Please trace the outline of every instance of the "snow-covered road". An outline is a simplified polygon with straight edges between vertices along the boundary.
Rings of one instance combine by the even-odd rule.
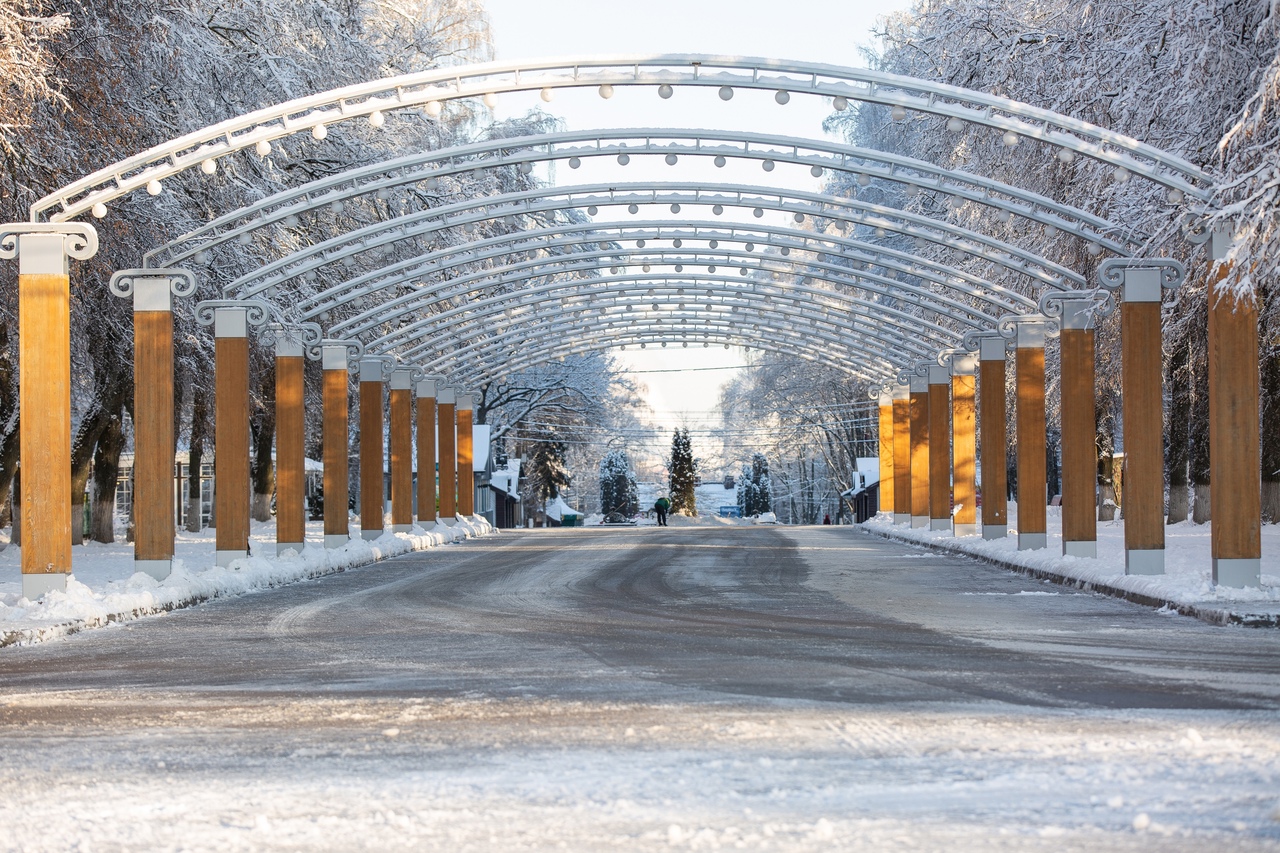
[[[38,645],[0,650],[0,848],[28,850],[438,849],[442,850],[753,849],[1139,850],[1280,849],[1280,632],[1216,627],[1131,604],[1040,583],[977,562],[934,554],[844,528],[673,527],[519,532],[412,555],[319,579]]]

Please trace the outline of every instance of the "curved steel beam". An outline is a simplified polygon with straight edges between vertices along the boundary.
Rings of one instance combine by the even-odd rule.
[[[808,93],[836,98],[838,108],[851,99],[951,118],[1040,141],[1110,164],[1206,203],[1210,198],[1213,179],[1185,160],[1126,136],[1057,113],[996,96],[942,84],[865,69],[757,58],[683,54],[675,55],[582,58],[475,65],[422,71],[345,87],[275,105],[188,133],[104,168],[50,193],[31,206],[31,221],[69,219],[171,175],[209,163],[215,170],[217,158],[265,143],[304,130],[322,138],[321,126],[359,117],[370,117],[376,125],[387,110],[425,107],[430,115],[446,100],[507,92],[591,86],[608,95],[614,86],[718,86],[730,97],[736,88]]]
[[[217,218],[145,254],[144,266],[171,266],[208,249],[276,223],[289,223],[303,214],[369,194],[388,201],[391,191],[446,176],[509,166],[526,166],[539,162],[565,160],[574,169],[582,157],[653,155],[667,157],[696,156],[715,158],[718,167],[731,158],[758,160],[770,167],[777,162],[801,165],[819,173],[838,171],[896,183],[976,203],[1071,233],[1117,255],[1127,256],[1144,243],[1144,235],[1125,235],[1127,230],[1106,219],[1027,190],[960,170],[945,168],[917,159],[829,141],[750,132],[650,128],[588,130],[506,138],[411,154],[329,176],[284,190]]]

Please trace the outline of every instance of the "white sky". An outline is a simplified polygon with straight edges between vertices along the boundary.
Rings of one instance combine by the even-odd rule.
[[[872,40],[871,30],[879,17],[911,5],[905,0],[649,0],[642,4],[626,4],[608,0],[486,0],[499,60],[594,55],[689,53],[766,57],[845,65],[864,65],[859,48]],[[605,101],[589,90],[559,90],[553,103],[542,104],[535,93],[503,96],[496,109],[499,118],[521,115],[536,105],[563,118],[568,130],[615,127],[728,128],[806,137],[822,136],[821,123],[831,111],[828,100],[797,95],[785,107],[775,104],[770,93],[742,91],[726,104],[711,89],[678,88],[670,100],[661,100],[650,87],[618,87],[613,98]],[[757,164],[738,164],[719,169],[686,157],[675,168],[636,157],[625,171],[609,158],[594,158],[571,175],[543,175],[567,182],[703,179],[818,188],[819,181],[803,170],[789,172],[781,163],[773,174],[763,173]],[[647,399],[658,423],[669,427],[684,421],[695,427],[709,423],[723,382],[734,375],[734,370],[702,370],[687,372],[636,375],[648,388]],[[635,370],[667,370],[744,364],[740,349],[699,348],[619,352],[621,359]]]

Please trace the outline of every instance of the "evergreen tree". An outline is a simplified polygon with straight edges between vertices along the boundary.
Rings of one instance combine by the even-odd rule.
[[[744,464],[736,483],[736,490],[737,504],[743,518],[750,516],[749,510],[750,502],[748,494],[750,485],[750,478],[751,470],[749,466]]]
[[[639,513],[637,488],[634,475],[630,470],[629,460],[625,452],[620,450],[612,450],[601,460],[599,472],[602,511],[606,516],[616,513],[629,518]]]
[[[565,463],[566,444],[556,440],[544,440],[536,443],[531,457],[530,484],[536,496],[544,505],[547,500],[557,496],[561,488],[568,486],[570,482],[570,476]]]
[[[772,491],[768,460],[762,453],[757,452],[753,454],[751,463],[749,492],[752,500],[750,515],[756,515],[772,511]]]
[[[678,428],[674,433],[670,460],[668,465],[671,512],[695,517],[697,513],[695,486],[696,468],[691,446],[691,441],[688,430]]]

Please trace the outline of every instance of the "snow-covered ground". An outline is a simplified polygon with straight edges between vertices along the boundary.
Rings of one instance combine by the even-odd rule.
[[[326,550],[317,543],[323,541],[323,522],[308,523],[307,545],[301,554],[292,551],[276,556],[275,521],[251,524],[250,556],[227,567],[214,567],[215,530],[209,528],[197,534],[179,531],[175,545],[175,558],[171,575],[160,583],[144,573],[134,572],[133,544],[122,542],[111,544],[89,543],[73,548],[73,572],[65,592],[51,592],[34,603],[21,596],[20,549],[11,545],[0,552],[0,647],[16,643],[39,641],[94,627],[165,611],[210,599],[268,588],[491,532],[492,528],[481,518],[460,522],[453,528],[437,524],[431,532],[416,526],[408,533],[392,533],[389,517],[384,535],[375,540],[362,541],[357,521],[353,518],[351,526],[352,539],[342,548]]]
[[[1263,525],[1262,588],[1235,588],[1213,585],[1211,578],[1211,524],[1197,525],[1187,522],[1166,526],[1166,570],[1164,575],[1125,575],[1123,521],[1098,522],[1098,558],[1092,559],[1062,556],[1061,508],[1048,507],[1048,545],[1047,549],[1017,551],[1017,506],[1009,502],[1009,536],[1002,540],[984,540],[979,537],[954,537],[947,531],[933,531],[892,524],[891,517],[882,513],[864,524],[870,531],[1022,567],[1108,592],[1150,598],[1174,608],[1209,619],[1232,617],[1249,621],[1269,622],[1280,621],[1280,525]]]

